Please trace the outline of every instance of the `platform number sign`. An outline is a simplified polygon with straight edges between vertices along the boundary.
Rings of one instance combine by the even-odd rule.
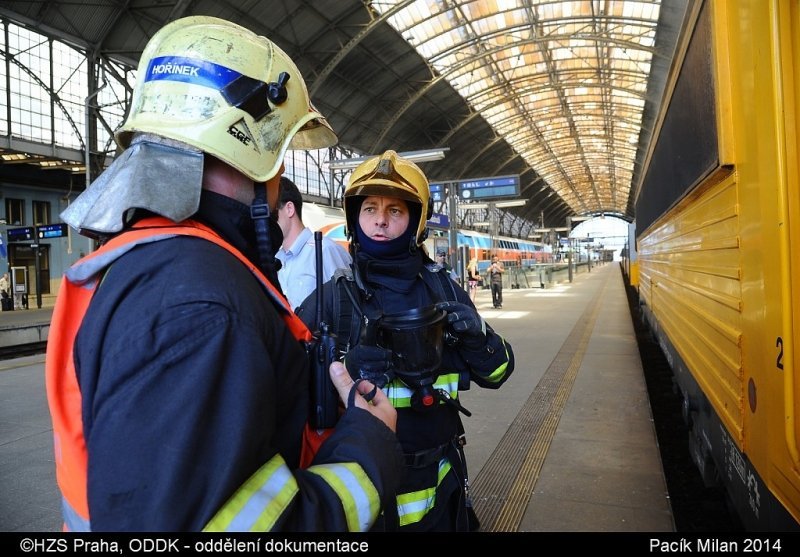
[[[431,183],[429,186],[431,198],[436,202],[440,202],[444,200],[445,192],[444,184],[440,183]]]

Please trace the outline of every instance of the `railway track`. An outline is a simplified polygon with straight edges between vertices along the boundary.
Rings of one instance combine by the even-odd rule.
[[[47,342],[45,341],[40,341],[26,344],[0,347],[0,360],[4,360],[45,353]]]
[[[638,298],[634,289],[628,285],[627,290],[631,313],[645,378],[665,477],[677,532],[743,532],[742,526],[729,504],[723,490],[705,486],[689,452],[689,433],[681,413],[681,400],[674,385],[672,371],[661,348],[653,338],[639,311]]]

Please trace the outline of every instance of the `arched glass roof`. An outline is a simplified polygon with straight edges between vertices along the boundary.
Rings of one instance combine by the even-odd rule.
[[[371,0],[257,2],[253,0],[166,0],[162,2],[103,0],[3,0],[0,4],[0,24],[11,40],[20,25],[38,36],[34,47],[6,45],[0,49],[12,74],[22,70],[41,90],[34,112],[43,116],[36,132],[27,135],[14,131],[31,95],[11,89],[11,110],[0,108],[0,148],[9,159],[28,152],[27,160],[13,160],[15,168],[34,171],[49,161],[89,163],[87,175],[101,171],[114,147],[108,138],[126,113],[134,69],[148,39],[167,22],[190,15],[212,15],[236,22],[276,42],[298,65],[313,100],[337,132],[344,157],[379,153],[388,148],[399,152],[445,150],[445,159],[420,163],[430,180],[444,183],[493,176],[519,175],[521,207],[459,210],[459,226],[496,218],[500,233],[525,238],[535,229],[558,228],[572,215],[617,215],[627,220],[635,218],[635,200],[667,90],[672,61],[686,15],[699,0]],[[344,172],[319,172],[315,162],[304,175],[332,199],[341,196]],[[58,49],[61,40],[84,61],[79,67],[70,63],[70,81],[83,84],[65,93],[65,85],[48,75],[60,71],[65,59]],[[48,114],[65,114],[71,125],[61,125]],[[49,66],[36,61],[46,55],[60,62]],[[90,156],[68,143],[88,144]],[[33,179],[60,188],[53,179]],[[435,210],[447,213],[444,199]],[[77,100],[70,105],[64,95],[73,94]],[[99,102],[84,107],[87,97]],[[68,176],[61,184],[74,187]]]
[[[661,1],[446,0],[383,0],[370,3],[426,60],[555,191],[576,214],[625,213],[628,206],[654,48]]]

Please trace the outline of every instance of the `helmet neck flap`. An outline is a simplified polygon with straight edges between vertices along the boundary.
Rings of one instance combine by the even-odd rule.
[[[61,215],[62,220],[83,234],[93,237],[115,234],[123,229],[132,209],[143,209],[177,222],[184,220],[194,214],[198,209],[202,182],[204,157],[202,152],[185,144],[150,134],[137,134],[130,147],[119,156]]]

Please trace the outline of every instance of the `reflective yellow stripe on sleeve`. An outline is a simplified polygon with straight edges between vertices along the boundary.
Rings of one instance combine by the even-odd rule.
[[[227,531],[231,532],[244,531],[271,531],[282,514],[299,491],[296,480],[280,455],[275,455],[244,483],[223,506],[206,526],[203,531],[214,532]]]
[[[506,359],[504,363],[493,371],[490,375],[485,378],[488,382],[495,383],[501,380],[505,375],[506,370],[509,362],[509,357],[507,348],[506,347],[505,352]],[[506,346],[505,341],[501,338],[504,347]]]
[[[365,532],[371,527],[377,517],[380,507],[379,494],[366,474],[359,464],[353,463],[338,463],[334,464],[318,465],[309,467],[308,472],[319,475],[334,491],[341,501],[349,531],[356,531]]]

